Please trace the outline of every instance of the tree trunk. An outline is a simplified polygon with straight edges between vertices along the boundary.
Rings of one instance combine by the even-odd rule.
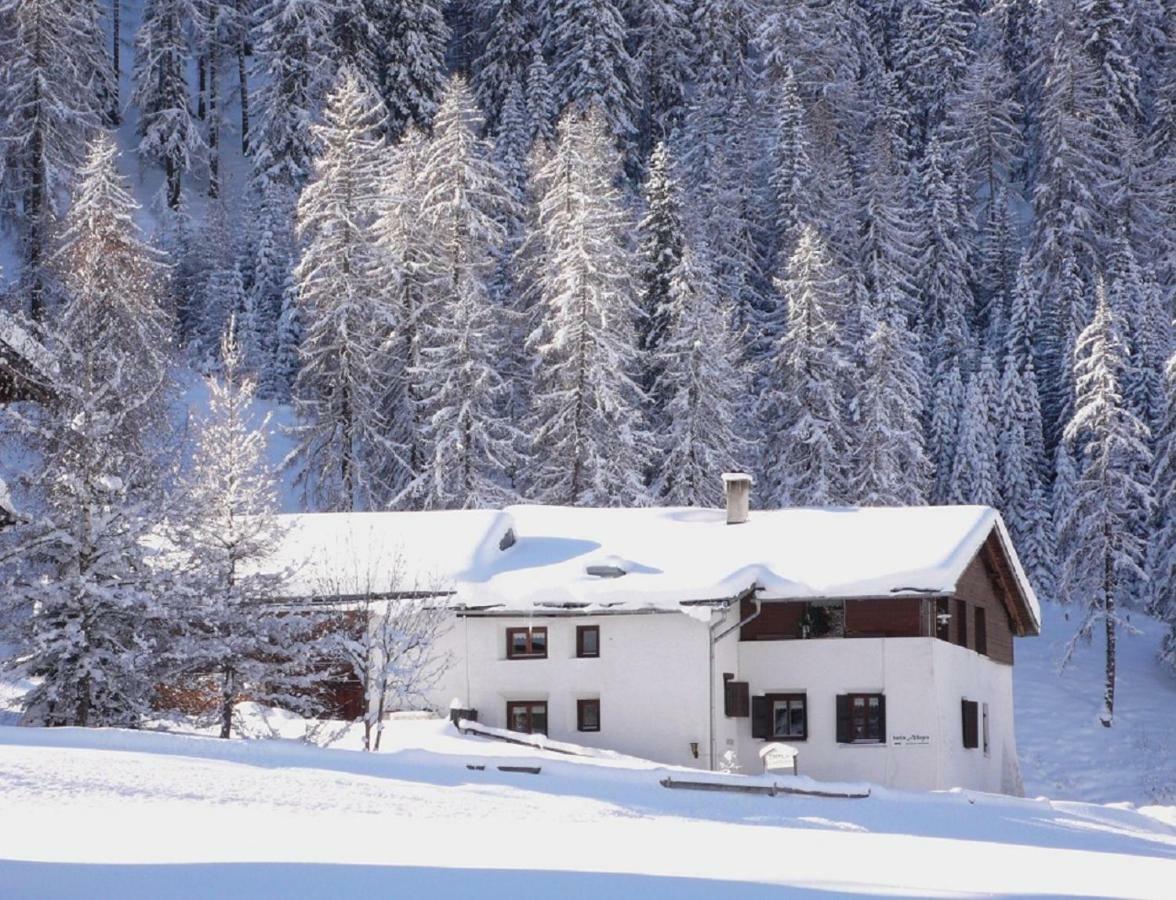
[[[79,684],[79,696],[74,723],[79,727],[88,727],[92,705],[92,685],[90,675],[81,677]]]
[[[236,691],[235,678],[235,671],[230,667],[225,670],[222,680],[221,717],[221,728],[219,737],[223,739],[230,739],[232,726],[232,715]]]
[[[1110,553],[1106,553],[1104,564],[1104,618],[1106,645],[1104,708],[1100,718],[1104,727],[1111,727],[1113,720],[1116,678],[1116,622],[1115,618],[1116,604],[1114,593],[1115,587],[1113,567]]]
[[[113,77],[112,91],[113,89],[111,116],[112,122],[117,125],[120,120],[121,43],[121,6],[122,0],[111,0],[112,41],[111,46],[111,53]]]
[[[198,57],[197,63],[198,67],[198,84],[197,115],[200,120],[204,120],[206,116],[206,58],[203,54]]]
[[[208,141],[209,163],[209,176],[208,195],[212,200],[220,197],[219,134],[220,116],[218,82],[218,55],[214,52],[207,61],[207,87],[209,100],[208,113],[209,137]]]
[[[250,124],[249,95],[246,60],[246,47],[243,39],[238,48],[238,53],[237,57],[240,94],[241,124],[241,146],[243,155],[249,155],[249,136]]]
[[[179,209],[181,192],[181,182],[179,168],[174,160],[169,156],[164,160],[165,175],[167,190],[167,206],[173,211]]]

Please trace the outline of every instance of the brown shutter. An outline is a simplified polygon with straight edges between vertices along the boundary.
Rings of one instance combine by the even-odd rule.
[[[886,698],[884,694],[878,695],[878,706],[879,726],[880,730],[879,737],[880,742],[886,743],[887,739],[886,706]]]
[[[836,700],[836,742],[841,743],[851,743],[853,739],[852,730],[852,715],[849,695],[837,695]]]
[[[725,715],[729,717],[748,717],[750,710],[749,683],[740,681],[728,680],[724,686],[724,701]]]
[[[967,749],[974,749],[979,746],[978,733],[978,717],[979,709],[978,702],[961,699],[963,747]]]
[[[968,647],[968,629],[967,604],[965,600],[957,598],[956,603],[955,619],[957,624],[956,642],[960,647]]]
[[[983,655],[987,655],[986,613],[983,608],[977,607],[975,611],[975,633],[974,637],[975,649],[979,653]]]
[[[766,739],[770,738],[772,733],[771,722],[771,703],[766,696],[756,696],[751,699],[751,722],[753,738]]]

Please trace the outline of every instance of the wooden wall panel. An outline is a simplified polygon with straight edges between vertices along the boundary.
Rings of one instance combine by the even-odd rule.
[[[967,601],[969,618],[968,626],[969,646],[974,647],[974,610],[978,605],[986,610],[986,621],[988,656],[994,660],[1010,665],[1014,663],[1013,630],[1007,607],[998,587],[998,582],[985,560],[985,555],[982,551],[966,568],[957,585],[956,597]],[[953,616],[950,628],[950,640],[955,641],[958,633],[954,602],[952,608]]]
[[[889,597],[876,599],[848,600],[845,604],[845,632],[847,637],[920,636],[926,631],[922,597]]]

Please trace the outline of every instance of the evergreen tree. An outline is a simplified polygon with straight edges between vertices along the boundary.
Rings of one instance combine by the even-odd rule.
[[[533,51],[532,62],[528,68],[525,89],[526,104],[531,120],[534,140],[546,144],[553,144],[556,136],[556,123],[558,111],[554,83],[542,52]]]
[[[862,329],[866,340],[859,377],[860,393],[854,403],[856,413],[854,466],[850,476],[850,498],[857,504],[869,506],[919,505],[925,503],[930,483],[930,464],[925,450],[922,423],[921,373],[923,364],[917,341],[912,336],[900,303],[883,304],[880,314],[873,315],[873,304],[867,307],[867,319]]]
[[[532,438],[532,461],[525,490],[539,502],[612,506],[643,502],[648,438],[642,427],[640,390],[633,380],[636,364],[636,342],[633,323],[637,314],[634,259],[626,241],[630,225],[614,180],[620,164],[604,111],[594,105],[585,114],[569,109],[561,121],[557,148],[536,176],[544,190],[538,200],[537,223],[543,249],[536,254],[533,279],[537,289],[535,323],[528,342],[537,356],[529,428]]]
[[[170,632],[160,569],[149,562],[146,537],[157,528],[164,501],[156,454],[165,399],[169,324],[159,302],[160,264],[138,235],[131,217],[136,208],[116,171],[114,143],[102,133],[91,146],[65,225],[62,247],[54,261],[62,270],[67,299],[50,326],[50,344],[57,366],[52,387],[54,402],[38,417],[21,420],[21,430],[41,462],[30,474],[31,487],[40,497],[41,513],[6,530],[0,558],[11,562],[2,601],[23,668],[35,683],[23,700],[26,722],[53,725],[134,725],[148,709],[160,651]]]
[[[1148,427],[1135,416],[1124,399],[1121,388],[1127,352],[1119,331],[1118,317],[1100,283],[1094,319],[1079,337],[1074,356],[1077,396],[1074,412],[1063,438],[1078,449],[1080,464],[1071,502],[1062,519],[1062,592],[1068,601],[1081,604],[1082,614],[1077,634],[1066,652],[1067,662],[1079,642],[1089,641],[1096,626],[1102,626],[1105,634],[1106,671],[1102,723],[1108,727],[1113,723],[1116,677],[1116,637],[1121,618],[1120,607],[1130,599],[1131,586],[1144,579],[1145,546],[1133,529],[1137,509],[1150,507],[1150,488],[1138,480],[1138,473],[1149,469]]]
[[[761,421],[765,436],[765,471],[770,502],[779,506],[816,506],[845,502],[848,494],[847,465],[852,450],[838,386],[849,361],[839,333],[844,285],[834,272],[828,251],[814,227],[804,226],[787,268],[786,279],[778,286],[788,305],[786,329],[775,344],[768,381],[761,399]]]
[[[992,406],[996,398],[996,375],[991,355],[985,355],[978,370],[969,380],[962,408],[947,501],[953,504],[975,504],[998,507],[1000,503],[997,446]]]
[[[625,21],[614,0],[556,0],[552,4],[547,32],[543,38],[553,61],[552,77],[558,109],[565,110],[572,105],[581,115],[594,106],[603,113],[614,137],[625,141],[637,131],[634,121],[636,108],[634,63],[625,44]]]
[[[0,60],[5,60],[0,112],[0,143],[4,160],[0,165],[0,187],[13,198],[23,229],[23,282],[33,319],[41,318],[46,300],[47,259],[56,218],[61,212],[61,200],[66,194],[83,159],[85,148],[96,130],[105,122],[107,97],[93,83],[97,73],[109,71],[100,29],[95,23],[96,7],[90,3],[49,0],[0,0]]]
[[[174,654],[177,674],[216,678],[219,697],[217,709],[221,738],[231,737],[233,705],[246,697],[257,702],[288,700],[278,688],[281,666],[299,658],[293,625],[300,618],[264,611],[262,602],[280,594],[282,574],[268,574],[262,565],[282,536],[275,514],[277,505],[275,480],[265,461],[265,422],[254,423],[251,409],[257,382],[243,370],[244,358],[230,322],[220,346],[221,377],[209,380],[210,400],[206,418],[199,423],[195,454],[183,480],[184,509],[173,538],[183,554],[184,613]]]
[[[189,107],[187,72],[190,58],[186,33],[194,13],[191,0],[150,0],[145,6],[142,23],[136,37],[135,86],[132,101],[139,109],[139,154],[146,159],[164,167],[166,204],[172,210],[179,208],[183,175],[191,168],[194,157],[201,153],[204,143]]]
[[[263,0],[256,14],[254,81],[259,86],[253,100],[257,115],[252,140],[254,174],[263,189],[271,182],[298,190],[309,176],[315,149],[311,125],[318,117],[333,68],[329,45],[330,22],[327,5],[316,0]]]
[[[493,162],[491,143],[479,137],[482,122],[464,78],[454,76],[443,97],[421,172],[422,200],[421,223],[436,256],[433,313],[427,321],[421,363],[409,376],[423,385],[427,440],[432,453],[420,487],[410,487],[426,508],[475,508],[502,505],[508,494],[502,473],[515,469],[516,430],[504,418],[508,388],[497,367],[504,355],[506,334],[496,314],[491,293],[497,253],[507,237],[501,221],[513,204],[501,172]]]
[[[382,104],[356,73],[344,66],[328,100],[323,123],[314,129],[322,148],[297,206],[297,228],[303,251],[295,272],[303,337],[300,349],[301,366],[292,392],[298,417],[296,457],[304,464],[299,477],[305,492],[321,509],[352,510],[377,507],[385,503],[389,489],[383,479],[388,457],[396,452],[390,444],[382,400],[388,383],[387,360],[379,350],[391,327],[381,303],[375,274],[373,224],[382,154]]]
[[[638,382],[651,401],[655,419],[664,412],[668,400],[655,389],[662,361],[661,346],[665,338],[670,314],[670,294],[672,280],[680,265],[683,252],[683,228],[681,217],[680,200],[669,151],[665,144],[659,143],[652,154],[644,190],[646,214],[639,224],[641,269],[639,298],[641,314],[637,323],[640,377]]]
[[[1153,589],[1149,607],[1152,612],[1172,624],[1172,630],[1165,640],[1161,653],[1162,659],[1176,669],[1176,355],[1172,356],[1165,369],[1166,405],[1160,432],[1153,477],[1153,489],[1159,516],[1159,528],[1155,538],[1150,544],[1149,570]]]
[[[1044,434],[1033,353],[1033,340],[1038,318],[1028,266],[1023,262],[1018,273],[1005,340],[1003,369],[1000,386],[1000,403],[995,410],[997,423],[1001,509],[1016,547],[1039,592],[1051,597],[1053,589],[1053,534],[1049,504],[1047,500],[1047,469],[1044,445]]]
[[[738,428],[747,404],[745,379],[738,363],[738,344],[729,308],[724,310],[705,265],[686,247],[670,276],[665,308],[665,330],[656,350],[659,363],[655,394],[665,398],[664,415],[657,420],[656,442],[660,458],[652,493],[662,502],[672,505],[717,506],[722,504],[722,489],[714,473],[738,471],[750,448]]]
[[[692,37],[688,27],[689,4],[683,0],[649,0],[636,4],[632,29],[635,93],[637,97],[637,151],[645,158],[658,143],[669,139],[681,117],[684,95],[690,80]]]
[[[473,86],[485,120],[487,133],[496,134],[500,131],[500,121],[505,114],[509,93],[512,87],[525,85],[532,59],[536,30],[531,0],[490,0],[493,11],[489,18],[486,46],[474,69]]]
[[[382,18],[378,35],[381,51],[379,57],[380,69],[379,84],[388,110],[387,133],[393,139],[399,137],[408,126],[413,125],[427,132],[431,128],[445,80],[445,49],[451,35],[443,14],[444,0],[385,0],[386,11]]]

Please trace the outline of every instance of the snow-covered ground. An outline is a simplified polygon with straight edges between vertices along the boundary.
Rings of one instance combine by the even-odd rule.
[[[379,755],[281,740],[223,742],[208,737],[113,731],[51,730],[0,727],[0,891],[5,898],[96,897],[357,896],[360,892],[412,897],[603,896],[756,898],[782,895],[894,894],[1166,897],[1176,881],[1176,825],[1132,809],[954,793],[918,794],[876,790],[868,800],[751,796],[664,789],[658,782],[667,772],[625,758],[581,759],[457,734],[446,722],[394,721]],[[525,762],[541,766],[539,775],[500,772],[496,765]]]
[[[1105,803],[1119,801],[1176,805],[1176,674],[1160,666],[1155,657],[1165,626],[1143,615],[1133,615],[1132,624],[1138,634],[1120,633],[1117,658],[1117,693],[1114,727],[1105,729],[1097,720],[1101,709],[1104,672],[1103,644],[1097,636],[1090,646],[1081,648],[1065,672],[1059,675],[1056,666],[1077,624],[1066,619],[1064,607],[1044,603],[1042,636],[1017,641],[1014,692],[1018,747],[1027,795]]]

